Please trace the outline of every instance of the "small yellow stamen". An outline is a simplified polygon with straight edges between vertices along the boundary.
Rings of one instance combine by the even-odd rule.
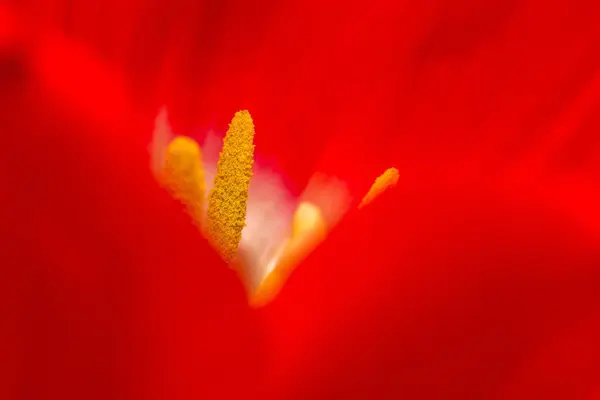
[[[248,111],[238,111],[233,118],[223,141],[223,145],[218,162],[213,187],[209,196],[207,215],[207,233],[226,262],[231,262],[236,254],[245,224],[245,220],[249,187],[252,176],[252,168],[254,160],[254,145],[253,140],[255,132],[253,121]]]
[[[202,166],[201,151],[197,142],[190,138],[180,136],[172,140],[168,145],[166,150],[164,166],[162,177],[162,182],[165,186],[173,195],[177,199],[184,205],[198,227],[200,228],[203,217],[205,190],[204,172]]]
[[[374,200],[380,195],[397,184],[399,177],[399,171],[395,168],[388,168],[382,175],[377,178],[371,187],[369,191],[364,197],[358,207],[360,209],[371,203]]]
[[[260,284],[256,291],[250,294],[249,302],[251,306],[256,308],[264,306],[276,297],[296,267],[321,243],[325,240],[328,230],[326,221],[320,209],[316,206],[308,202],[301,202],[297,208],[292,219],[292,230],[290,239],[286,241],[283,245],[281,253],[274,261],[274,267]]]
[[[292,222],[292,226],[291,239],[297,239],[304,236],[313,235],[320,241],[324,239],[327,234],[327,226],[321,210],[313,204],[308,202],[301,202],[297,207],[293,215]]]

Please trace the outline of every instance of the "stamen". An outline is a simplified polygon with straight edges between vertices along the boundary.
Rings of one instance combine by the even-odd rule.
[[[177,199],[184,205],[198,227],[200,228],[203,218],[205,190],[204,173],[202,166],[201,151],[197,142],[190,138],[179,136],[172,140],[167,147],[165,156],[165,160],[162,180],[164,185],[172,194]]]
[[[281,251],[268,267],[268,272],[264,279],[260,284],[256,291],[250,293],[249,300],[250,305],[256,308],[264,306],[276,297],[296,267],[326,238],[328,229],[326,221],[320,209],[316,206],[308,202],[303,202],[298,205],[292,220],[292,231],[290,239],[283,246]]]
[[[370,203],[387,190],[394,187],[397,183],[399,178],[399,171],[395,168],[388,168],[382,175],[377,178],[371,187],[369,191],[364,197],[358,207],[360,209],[361,209]]]
[[[209,196],[207,215],[207,233],[226,262],[231,262],[236,255],[241,238],[245,222],[249,185],[253,174],[252,169],[254,158],[254,145],[253,140],[255,132],[253,121],[248,111],[240,111],[235,114],[224,138],[213,186]]]

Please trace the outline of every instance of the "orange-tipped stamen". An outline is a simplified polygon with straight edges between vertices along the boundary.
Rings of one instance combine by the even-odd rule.
[[[394,187],[397,183],[399,178],[399,171],[395,168],[388,168],[382,175],[377,178],[366,195],[364,197],[358,207],[360,209],[371,203],[373,201],[387,190]]]

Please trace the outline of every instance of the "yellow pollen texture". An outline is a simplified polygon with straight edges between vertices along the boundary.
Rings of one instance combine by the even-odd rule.
[[[199,146],[195,140],[181,136],[172,140],[167,147],[163,172],[163,183],[176,199],[178,199],[184,205],[198,227],[202,224],[205,190],[204,172],[202,167],[201,152]]]
[[[223,146],[219,158],[213,186],[209,196],[206,225],[207,234],[226,262],[231,262],[236,255],[244,227],[250,181],[253,175],[252,168],[254,161],[254,145],[253,141],[255,132],[253,121],[248,111],[239,111],[234,115],[223,141]]]
[[[390,188],[394,187],[397,183],[399,178],[399,171],[395,168],[388,168],[382,175],[377,178],[366,195],[363,198],[361,202],[358,207],[360,209],[371,203],[374,200],[380,195]]]

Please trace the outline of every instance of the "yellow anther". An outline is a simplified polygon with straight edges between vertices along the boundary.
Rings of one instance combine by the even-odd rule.
[[[173,195],[177,199],[184,205],[198,227],[200,228],[202,222],[203,216],[205,193],[204,171],[202,166],[201,151],[197,142],[190,138],[180,136],[172,140],[168,145],[166,150],[164,166],[162,177],[163,184]]]
[[[390,188],[394,187],[397,183],[399,178],[399,171],[395,168],[388,168],[382,175],[377,178],[371,187],[369,191],[364,197],[358,207],[360,209],[367,205],[377,198],[380,195]]]
[[[252,168],[254,160],[254,145],[253,140],[255,132],[253,121],[248,111],[238,111],[233,118],[223,141],[223,145],[218,162],[213,187],[209,196],[206,225],[207,233],[227,263],[232,261],[236,254],[245,223],[249,187],[252,176]]]

